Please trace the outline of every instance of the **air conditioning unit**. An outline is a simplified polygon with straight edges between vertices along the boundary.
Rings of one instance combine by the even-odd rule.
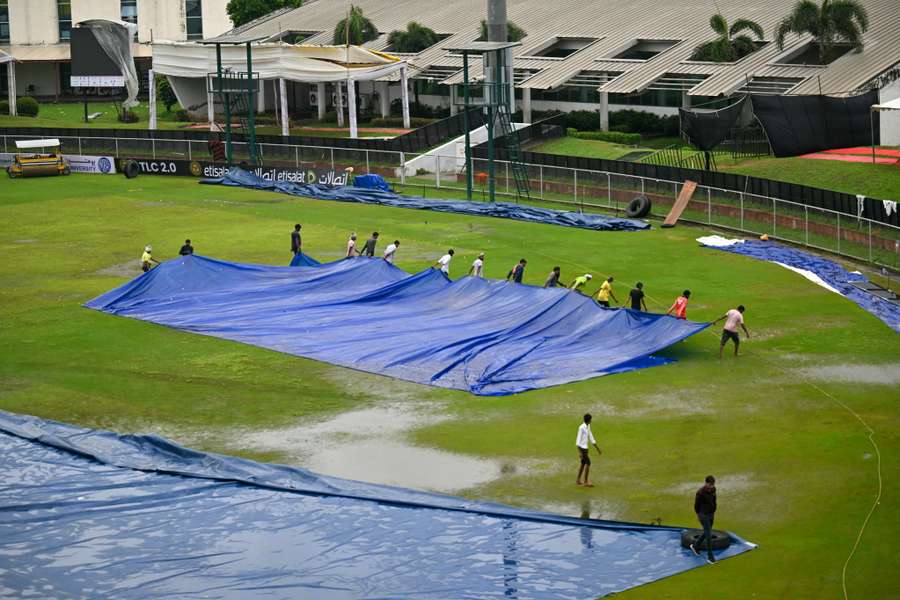
[[[318,93],[314,91],[310,91],[312,92],[309,92],[309,105],[312,106],[318,106]]]
[[[347,106],[347,94],[342,92],[341,91],[340,97],[340,101],[342,106]],[[338,103],[338,98],[337,93],[332,93],[332,103],[336,106]]]

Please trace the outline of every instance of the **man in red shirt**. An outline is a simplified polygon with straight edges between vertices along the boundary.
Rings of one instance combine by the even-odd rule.
[[[674,312],[674,316],[679,319],[686,319],[686,309],[691,294],[690,290],[684,290],[683,294],[677,298],[673,305],[668,310],[666,314],[669,315]]]

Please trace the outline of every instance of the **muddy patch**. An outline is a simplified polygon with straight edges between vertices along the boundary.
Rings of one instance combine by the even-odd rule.
[[[341,414],[326,421],[305,423],[288,428],[248,432],[237,436],[233,444],[244,450],[281,453],[294,463],[317,473],[368,482],[444,492],[455,492],[487,483],[500,477],[503,472],[503,462],[446,452],[409,443],[406,434],[416,428],[445,421],[450,417],[439,414],[435,405],[427,406],[398,403],[382,407],[368,408]]]
[[[801,375],[817,381],[893,386],[900,385],[900,363],[887,363],[889,364],[838,365],[818,366],[799,369]]]
[[[128,278],[132,278],[141,274],[142,272],[139,259],[121,263],[108,266],[95,272],[97,275]]]

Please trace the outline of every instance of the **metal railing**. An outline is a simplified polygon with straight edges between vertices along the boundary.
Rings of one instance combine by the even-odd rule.
[[[777,198],[699,184],[680,220],[757,236],[765,233],[772,238],[850,258],[896,271],[900,262],[900,227],[863,217]],[[403,192],[422,195],[445,195],[449,190],[455,198],[465,197],[464,159],[454,150],[440,155],[420,155],[394,151],[262,143],[259,147],[265,166],[343,169],[351,165],[357,173],[378,173],[394,183],[406,186]],[[525,163],[532,195],[531,204],[560,206],[583,212],[612,212],[623,217],[629,202],[638,195],[647,195],[653,203],[655,214],[664,216],[677,197],[683,182],[596,170]],[[190,140],[64,136],[60,138],[63,153],[73,154],[211,161],[210,150],[205,142]],[[511,162],[498,160],[496,164],[496,194],[515,202],[516,189]],[[0,136],[0,147],[5,153],[14,151],[13,136]],[[235,142],[235,160],[246,159],[246,143]],[[473,158],[473,170],[487,172],[487,159]],[[483,196],[480,185],[476,185],[474,199],[481,200]],[[19,141],[26,136],[14,136]]]

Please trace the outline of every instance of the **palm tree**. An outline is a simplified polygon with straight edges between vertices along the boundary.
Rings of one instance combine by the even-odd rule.
[[[740,59],[756,50],[756,45],[750,36],[741,34],[742,31],[748,31],[755,35],[758,40],[762,40],[764,33],[762,27],[754,21],[746,19],[738,19],[729,27],[726,18],[720,14],[714,14],[710,19],[710,26],[719,37],[696,47],[691,57],[691,60],[719,62],[733,62]]]
[[[524,30],[511,21],[508,21],[507,28],[507,42],[517,42],[524,38],[527,34]],[[480,37],[475,41],[487,41],[487,24],[486,20],[482,20],[480,24]]]
[[[820,63],[825,64],[837,57],[834,54],[835,47],[840,40],[850,44],[856,51],[861,51],[863,47],[862,35],[868,28],[868,17],[867,12],[859,0],[823,0],[821,6],[810,0],[799,0],[792,12],[781,21],[776,31],[776,39],[779,49],[783,49],[786,36],[790,33],[813,35],[817,44]]]
[[[406,30],[395,30],[390,33],[388,39],[389,45],[392,50],[399,53],[418,53],[435,44],[440,40],[440,37],[431,29],[414,21],[407,24]]]
[[[342,45],[346,44],[359,45],[378,38],[380,34],[378,30],[375,26],[368,18],[364,16],[361,8],[351,5],[348,16],[338,22],[334,30],[333,43],[337,45]]]

